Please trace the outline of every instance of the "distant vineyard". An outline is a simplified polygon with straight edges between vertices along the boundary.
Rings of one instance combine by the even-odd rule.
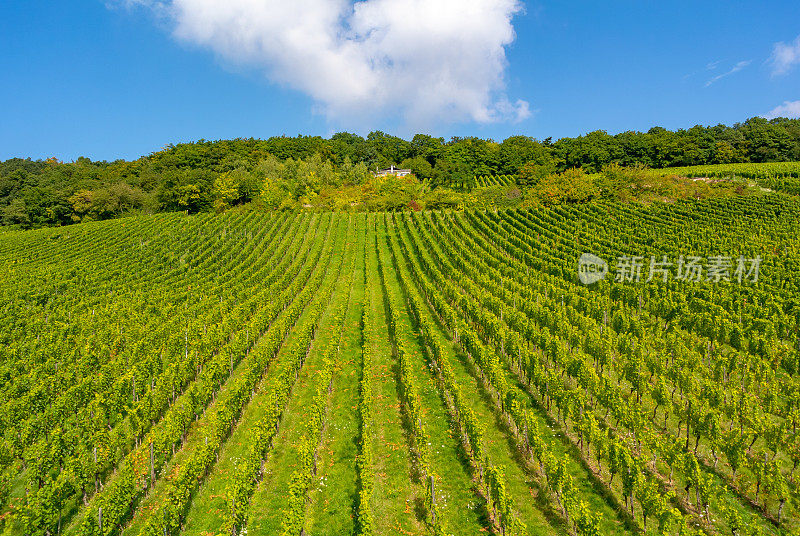
[[[458,181],[450,183],[449,186],[459,191],[468,191],[477,188],[484,188],[502,186],[514,186],[517,182],[517,177],[514,175],[503,175],[481,176],[475,175],[471,180],[459,182]]]
[[[480,187],[503,186],[508,186],[515,185],[517,182],[516,176],[512,175],[496,175],[494,176],[480,176],[475,178],[476,186]]]
[[[800,529],[800,488],[798,484],[800,400],[800,200],[787,196],[768,195],[649,205],[592,203],[535,210],[379,213],[293,213],[161,214],[32,231],[0,232],[0,431],[0,533],[4,535],[359,535],[431,534],[576,535],[796,534]],[[685,259],[720,257],[732,262],[725,273],[702,271],[695,282],[677,272]],[[609,262],[608,277],[589,286],[579,282],[579,258],[587,251]],[[671,260],[669,273],[650,278],[654,261]],[[475,179],[485,185],[514,183],[509,176]],[[620,271],[638,258],[641,278]],[[749,259],[747,274],[737,270],[742,259]]]
[[[684,167],[669,168],[651,171],[659,175],[671,174],[690,177],[729,178],[739,177],[752,180],[762,187],[795,195],[800,195],[800,162],[780,162],[776,163],[748,163],[711,165]]]

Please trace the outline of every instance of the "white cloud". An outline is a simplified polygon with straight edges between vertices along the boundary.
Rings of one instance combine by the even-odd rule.
[[[787,74],[793,67],[800,64],[800,35],[793,41],[795,42],[787,44],[783,42],[779,42],[774,45],[772,54],[769,61],[772,65],[772,75],[778,75]]]
[[[342,123],[356,124],[398,114],[411,126],[425,126],[440,121],[473,121],[483,123],[524,120],[532,114],[527,101],[512,102],[504,94],[505,48],[516,39],[511,18],[522,10],[521,0],[366,0],[354,2],[345,0],[121,0],[128,5],[144,5],[171,21],[176,39],[213,50],[224,61],[263,69],[270,80],[300,90],[314,99],[329,118]]]
[[[746,67],[751,64],[751,60],[747,60],[743,61],[740,61],[729,70],[708,80],[705,85],[705,87],[709,87],[711,85],[715,82],[721,79],[740,71]],[[716,64],[720,62],[716,62],[713,67],[708,68],[711,69],[716,68]]]
[[[779,117],[796,118],[800,118],[800,100],[795,101],[784,101],[783,104],[776,107],[766,114],[764,117],[768,119],[773,119]]]

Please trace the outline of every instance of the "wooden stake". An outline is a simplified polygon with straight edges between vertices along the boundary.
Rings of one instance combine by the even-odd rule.
[[[150,446],[150,485],[154,487],[155,481],[154,457],[154,445],[151,439]]]
[[[430,483],[431,505],[432,505],[431,510],[432,515],[434,524],[436,521],[436,500],[435,489],[434,476],[430,474]]]

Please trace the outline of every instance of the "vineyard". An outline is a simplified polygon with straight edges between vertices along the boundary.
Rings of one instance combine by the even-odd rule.
[[[511,186],[515,185],[517,181],[515,176],[511,175],[498,175],[494,176],[485,176],[475,177],[475,182],[476,186],[480,187],[503,186]]]
[[[733,179],[739,178],[751,180],[762,187],[795,195],[800,195],[800,162],[774,162],[772,163],[744,163],[707,165],[650,170],[654,175],[674,175],[698,178]]]
[[[489,188],[496,187],[513,186],[517,184],[517,176],[513,175],[493,175],[479,176],[475,175],[469,180],[452,182],[449,186],[458,191],[470,191],[476,188]]]
[[[643,205],[600,202],[533,210],[370,213],[288,213],[242,210],[219,214],[168,213],[30,231],[0,231],[0,427],[0,535],[145,536],[412,534],[459,535],[780,535],[800,532],[800,338],[800,200],[782,194]],[[608,276],[589,286],[579,282],[579,257],[588,252],[608,262]],[[694,279],[678,272],[689,259],[704,259]],[[513,176],[476,178],[478,184],[512,184]],[[655,259],[663,270],[652,278]]]

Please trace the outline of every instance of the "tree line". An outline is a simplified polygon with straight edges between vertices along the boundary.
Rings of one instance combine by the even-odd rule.
[[[365,137],[343,131],[326,138],[317,136],[273,137],[266,139],[203,140],[169,146],[135,160],[93,161],[83,156],[68,164],[53,158],[42,160],[15,158],[0,163],[0,224],[29,228],[116,217],[125,213],[185,210],[191,212],[218,210],[260,198],[270,208],[294,208],[313,203],[314,197],[336,191],[335,205],[362,203],[369,209],[390,210],[406,205],[406,197],[413,198],[415,193],[402,192],[424,184],[427,189],[444,191],[472,182],[476,176],[517,175],[540,177],[576,168],[590,174],[611,164],[657,168],[741,162],[800,161],[800,120],[781,118],[770,120],[756,117],[732,126],[700,126],[672,131],[657,126],[645,132],[630,131],[611,135],[602,130],[571,138],[537,140],[527,136],[512,136],[501,142],[473,137],[440,138],[418,133],[410,141],[375,130]],[[419,182],[370,183],[375,170],[393,166],[411,169]]]

